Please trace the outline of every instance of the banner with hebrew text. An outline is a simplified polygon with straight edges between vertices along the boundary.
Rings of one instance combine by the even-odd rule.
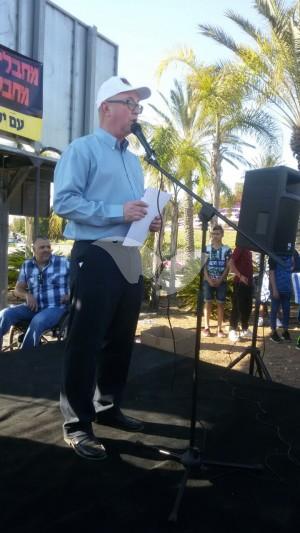
[[[0,45],[0,130],[33,140],[40,140],[41,136],[43,108],[43,65],[39,62],[18,53],[10,49]]]

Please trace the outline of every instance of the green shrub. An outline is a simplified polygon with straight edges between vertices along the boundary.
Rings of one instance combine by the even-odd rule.
[[[15,287],[21,266],[25,259],[25,251],[21,250],[17,250],[8,255],[8,287],[9,289],[13,289]]]

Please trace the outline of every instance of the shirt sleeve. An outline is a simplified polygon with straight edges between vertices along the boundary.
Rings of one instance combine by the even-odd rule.
[[[63,154],[57,164],[54,175],[54,199],[53,204],[54,210],[58,215],[78,223],[86,223],[93,226],[103,226],[114,223],[124,222],[123,209],[123,205],[115,204],[110,204],[100,200],[87,200],[84,195],[85,189],[88,182],[91,162],[88,151],[84,151],[78,144],[72,143]]]

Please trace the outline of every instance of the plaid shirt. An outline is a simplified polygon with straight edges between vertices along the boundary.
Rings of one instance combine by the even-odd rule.
[[[221,277],[227,265],[229,259],[232,253],[230,248],[226,245],[222,244],[219,248],[215,248],[211,245],[206,245],[206,252],[209,257],[206,266],[207,272],[210,277],[215,279]]]
[[[69,262],[66,258],[61,256],[51,255],[48,263],[44,268],[40,269],[34,258],[26,260],[23,264],[19,273],[18,282],[26,283],[29,292],[34,296],[37,301],[39,310],[46,308],[50,308],[57,307],[62,308],[67,305],[61,303],[62,296],[69,294]]]

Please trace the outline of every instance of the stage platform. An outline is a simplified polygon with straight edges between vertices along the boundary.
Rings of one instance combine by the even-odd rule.
[[[266,381],[207,363],[200,363],[196,439],[203,459],[263,465],[262,472],[243,469],[214,467],[194,469],[185,489],[176,525],[167,521],[184,471],[181,464],[166,460],[155,452],[137,445],[136,441],[180,451],[188,447],[193,367],[193,359],[136,344],[124,407],[127,414],[138,417],[146,423],[142,434],[132,434],[103,426],[95,426],[96,435],[101,437],[110,457],[105,462],[84,461],[63,443],[61,432],[61,418],[58,401],[63,346],[56,342],[28,352],[3,353],[0,357],[0,469],[1,503],[0,526],[3,533],[56,533],[61,531],[107,533],[126,531],[144,533],[184,532],[219,533],[296,533],[300,526],[300,390]]]

